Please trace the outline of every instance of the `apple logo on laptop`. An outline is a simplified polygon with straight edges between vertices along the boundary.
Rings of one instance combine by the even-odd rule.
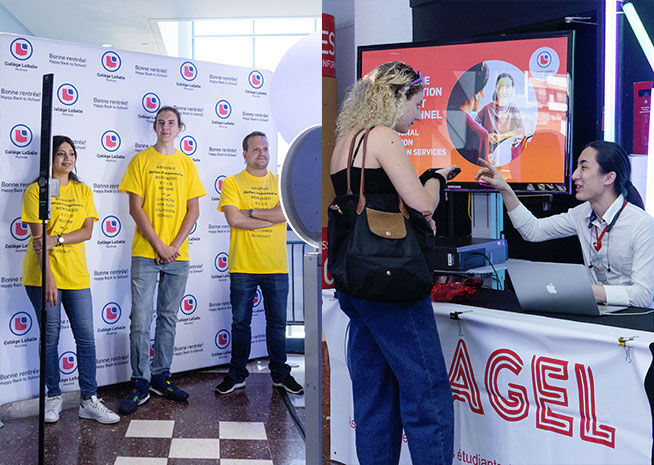
[[[555,285],[551,282],[546,286],[546,290],[551,294],[556,294],[557,292]]]

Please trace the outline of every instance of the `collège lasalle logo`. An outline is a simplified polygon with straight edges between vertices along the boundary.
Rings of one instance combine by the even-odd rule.
[[[34,49],[30,41],[25,38],[17,38],[10,43],[10,52],[12,56],[16,61],[5,61],[4,64],[7,67],[11,66],[18,71],[38,70],[38,66],[27,61],[32,57]]]
[[[231,339],[231,335],[227,329],[222,329],[216,333],[215,339],[215,343],[216,347],[220,349],[224,349],[228,347],[230,343]]]
[[[101,315],[104,322],[109,325],[113,325],[117,323],[120,319],[122,314],[122,310],[119,304],[115,302],[107,302],[102,309]]]
[[[158,111],[161,105],[161,101],[157,94],[152,92],[148,92],[143,96],[142,101],[142,106],[145,111],[149,113],[154,113]]]
[[[180,302],[179,309],[181,313],[187,316],[192,315],[196,311],[197,307],[197,300],[193,294],[187,294],[182,298]]]
[[[222,99],[216,103],[214,109],[218,119],[212,119],[211,123],[220,127],[230,127],[234,126],[234,122],[229,120],[232,113],[232,107],[229,101]]]
[[[27,125],[23,124],[18,124],[13,126],[10,132],[10,139],[13,144],[17,147],[22,148],[26,147],[31,144],[33,138],[31,129]]]
[[[67,351],[62,354],[59,359],[59,369],[62,374],[67,375],[72,374],[77,368],[77,355],[71,351]]]
[[[11,223],[10,228],[10,232],[13,238],[19,241],[24,241],[28,239],[30,235],[30,229],[26,224],[22,223],[20,217],[16,217]]]
[[[189,156],[193,155],[197,149],[197,143],[195,139],[189,135],[185,135],[180,141],[180,150],[185,154]]]
[[[222,273],[226,272],[228,269],[228,254],[224,252],[219,252],[216,256],[214,260],[214,263],[216,270]]]
[[[9,324],[9,328],[12,334],[19,337],[26,335],[32,327],[32,318],[28,313],[24,312],[19,312],[12,315]]]
[[[101,60],[102,65],[105,70],[113,73],[119,70],[122,62],[119,54],[113,51],[107,51],[102,55]]]
[[[217,102],[215,107],[215,111],[218,117],[222,119],[226,119],[230,117],[232,110],[231,104],[226,100],[223,99]]]
[[[198,72],[197,68],[195,64],[189,61],[183,63],[180,67],[180,74],[182,78],[186,81],[192,81],[196,79]]]
[[[68,106],[73,105],[77,102],[79,95],[78,91],[73,85],[69,83],[65,83],[60,86],[57,91],[57,96],[59,101],[64,105]]]
[[[98,239],[97,244],[108,248],[114,248],[125,243],[125,241],[121,239],[116,239],[122,228],[121,222],[118,217],[112,215],[108,215],[101,221],[101,230],[103,234],[107,239]]]
[[[201,318],[199,312],[195,313],[198,307],[198,303],[196,297],[191,294],[186,294],[181,300],[179,306],[179,310],[182,314],[180,318],[178,318],[178,322],[188,325],[200,320]]]
[[[259,71],[255,70],[250,73],[248,77],[248,81],[251,87],[255,89],[259,89],[263,86],[264,82],[264,80],[263,76]]]
[[[103,234],[107,237],[112,238],[116,236],[120,233],[121,228],[121,224],[120,220],[116,217],[111,215],[104,218],[102,222],[102,230]]]
[[[215,179],[214,184],[214,188],[215,192],[219,195],[215,196],[212,196],[211,199],[213,201],[219,201],[219,200],[222,190],[223,183],[226,177],[225,175],[220,175]]]
[[[117,151],[120,146],[121,142],[120,135],[116,131],[108,130],[102,134],[101,138],[101,142],[102,146],[106,151],[111,152]]]
[[[27,60],[31,57],[33,53],[33,49],[32,45],[28,39],[22,38],[18,38],[11,42],[10,49],[11,54],[15,59],[23,61]]]
[[[33,327],[33,320],[30,314],[21,310],[20,312],[14,313],[9,320],[9,327],[10,331],[16,338],[7,337],[3,342],[4,347],[26,347],[27,343],[33,342],[37,341],[38,331],[38,326],[36,327],[36,331],[31,331]]]
[[[106,51],[101,57],[100,62],[103,70],[101,70],[95,75],[99,78],[102,78],[109,82],[115,82],[125,80],[125,76],[121,73],[117,73],[121,69],[122,61],[120,55],[114,51]]]

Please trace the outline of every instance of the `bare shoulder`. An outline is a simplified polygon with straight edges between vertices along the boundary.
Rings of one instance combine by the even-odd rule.
[[[402,144],[402,140],[396,131],[386,126],[376,126],[370,131],[369,138],[369,143],[384,145],[389,144]]]

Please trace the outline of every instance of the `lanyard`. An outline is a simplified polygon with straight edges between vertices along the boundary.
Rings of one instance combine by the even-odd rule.
[[[614,218],[609,225],[605,226],[601,233],[598,236],[598,229],[595,225],[596,241],[592,244],[596,251],[600,250],[602,246],[602,239],[606,232],[607,232],[612,228],[623,209],[624,209],[629,201],[625,200],[621,208],[616,214]]]

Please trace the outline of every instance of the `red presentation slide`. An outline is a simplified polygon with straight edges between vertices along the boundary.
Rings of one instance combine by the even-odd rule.
[[[463,169],[454,182],[461,183],[474,182],[473,176],[481,166],[480,159],[494,163],[508,182],[553,184],[536,190],[565,190],[568,151],[571,77],[569,73],[569,44],[571,36],[565,36],[437,46],[396,45],[392,48],[362,47],[360,51],[362,76],[386,61],[404,61],[424,76],[425,86],[421,120],[413,125],[408,134],[402,136],[408,154],[418,174],[429,168],[446,166],[453,163]]]

